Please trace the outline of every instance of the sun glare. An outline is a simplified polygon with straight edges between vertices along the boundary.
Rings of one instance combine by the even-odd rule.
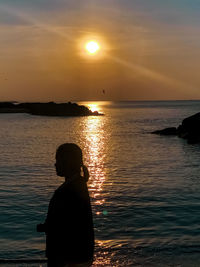
[[[95,54],[99,51],[100,47],[100,45],[95,41],[88,41],[90,42],[86,43],[85,48],[88,53],[93,55],[94,54]]]
[[[88,104],[89,109],[93,112],[98,111],[99,111],[98,105],[96,104]]]

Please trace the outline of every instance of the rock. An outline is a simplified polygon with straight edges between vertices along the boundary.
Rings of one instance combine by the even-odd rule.
[[[30,103],[24,103],[16,104],[8,102],[0,102],[0,113],[20,113],[18,112],[28,113],[32,115],[47,116],[92,116],[90,115],[96,116],[103,115],[103,114],[96,112],[98,111],[93,112],[86,107],[82,105],[79,105],[75,103],[70,103],[72,102],[58,104],[53,102],[43,103],[34,103],[36,102]]]
[[[158,130],[151,133],[153,134],[166,135],[177,135],[177,131],[176,127],[168,127],[170,128],[166,128],[162,130]]]
[[[166,128],[162,130],[159,130],[152,132],[153,134],[166,135],[176,135],[181,138],[186,139],[189,144],[195,144],[200,143],[200,113],[197,113],[193,115],[184,119],[182,122],[182,124],[177,127],[179,128],[172,127]]]
[[[0,113],[26,113],[27,111],[26,109],[18,107],[19,106],[14,103],[16,102],[0,102]]]
[[[182,122],[182,124],[178,127],[177,132],[178,136],[185,139],[191,144],[195,144],[200,142],[200,113],[197,113],[193,115],[184,119]]]

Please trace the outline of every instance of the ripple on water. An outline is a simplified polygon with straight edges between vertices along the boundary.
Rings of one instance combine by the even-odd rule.
[[[181,119],[191,114],[197,110],[197,106],[189,105],[161,105],[143,103],[142,105],[135,104],[124,106],[113,104],[101,107],[106,116],[100,117],[68,118],[53,118],[37,117],[21,114],[5,114],[0,116],[1,125],[0,142],[1,157],[0,162],[1,170],[0,174],[1,186],[0,196],[1,200],[0,258],[15,258],[38,259],[44,257],[45,237],[35,231],[36,224],[44,220],[50,197],[57,186],[61,183],[62,179],[56,177],[54,169],[55,153],[57,146],[64,142],[75,142],[83,148],[84,162],[89,168],[91,177],[88,185],[91,197],[94,215],[94,222],[97,243],[94,266],[172,266],[170,265],[191,266],[192,262],[199,263],[198,255],[200,246],[200,231],[199,227],[200,215],[200,183],[199,179],[200,167],[199,163],[200,153],[199,146],[188,146],[184,141],[175,137],[166,138],[148,134],[150,131],[169,126],[177,126]]]

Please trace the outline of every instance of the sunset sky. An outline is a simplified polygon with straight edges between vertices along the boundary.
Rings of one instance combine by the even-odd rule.
[[[194,0],[47,0],[0,0],[0,101],[14,100],[19,101],[60,101],[97,100],[141,100],[200,99],[200,0]],[[101,48],[93,56],[86,52],[85,45],[90,40],[96,40]]]

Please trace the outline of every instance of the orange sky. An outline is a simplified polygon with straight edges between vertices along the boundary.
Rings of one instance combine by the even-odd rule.
[[[200,99],[200,78],[199,74],[200,60],[200,20],[198,12],[199,4],[194,0],[188,6],[186,1],[164,1],[150,0],[146,1],[116,0],[86,0],[82,1],[62,0],[55,1],[49,0],[24,1],[20,0],[13,4],[10,0],[2,1],[0,6],[0,101],[10,100],[23,101],[67,101],[90,100],[136,100],[183,99]],[[84,48],[84,40],[97,39],[102,44],[101,56],[83,56]]]

